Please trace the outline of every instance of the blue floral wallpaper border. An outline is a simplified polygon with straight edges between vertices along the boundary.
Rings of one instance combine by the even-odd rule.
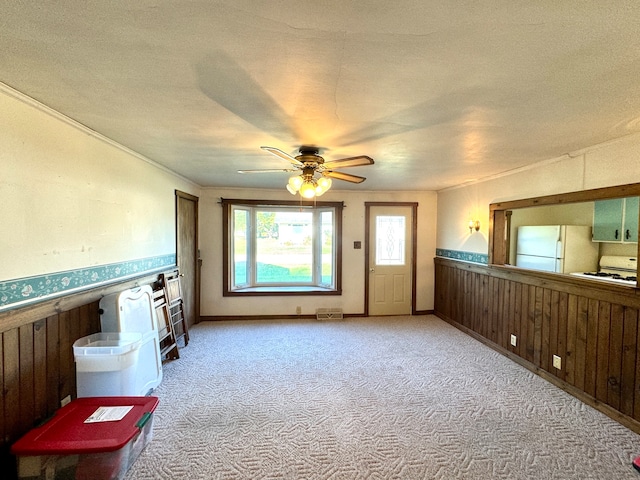
[[[96,287],[103,284],[112,283],[131,277],[139,276],[172,267],[176,265],[176,254],[171,254],[153,257],[79,269],[53,273],[43,275],[5,281],[0,282],[0,311],[9,309],[67,294],[77,291]]]
[[[460,251],[443,249],[436,249],[436,256],[449,258],[464,261],[482,264],[488,264],[488,254],[485,254],[469,252]]]

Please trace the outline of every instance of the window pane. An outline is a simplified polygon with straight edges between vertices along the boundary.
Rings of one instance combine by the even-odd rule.
[[[334,266],[333,261],[333,240],[334,236],[333,225],[333,216],[331,211],[326,211],[321,213],[321,285],[332,285],[333,271]]]
[[[313,230],[312,226],[313,214],[308,212],[257,211],[256,216],[256,284],[299,284],[312,282],[313,276],[313,249],[312,244]]]
[[[247,265],[248,252],[249,220],[249,212],[246,210],[234,209],[233,214],[233,271],[232,276],[235,286],[242,286],[249,283]]]
[[[376,265],[405,265],[405,216],[376,216]]]

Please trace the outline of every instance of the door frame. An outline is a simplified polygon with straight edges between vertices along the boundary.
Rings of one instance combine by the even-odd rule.
[[[369,317],[369,299],[370,277],[369,272],[370,250],[370,213],[371,207],[385,206],[396,207],[411,207],[411,232],[412,240],[411,263],[411,315],[417,315],[416,303],[417,255],[417,212],[418,202],[365,202],[365,233],[364,290],[364,315]]]

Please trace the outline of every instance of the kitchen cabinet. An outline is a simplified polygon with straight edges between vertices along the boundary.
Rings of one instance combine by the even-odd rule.
[[[614,199],[602,200],[594,202],[593,241],[605,242],[628,243],[637,243],[638,233],[639,197],[629,197]]]
[[[633,243],[637,243],[638,237],[639,202],[640,197],[630,197],[625,199],[624,239],[625,242]]]

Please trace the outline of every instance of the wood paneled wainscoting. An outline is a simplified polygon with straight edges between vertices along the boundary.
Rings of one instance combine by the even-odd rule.
[[[30,306],[0,313],[0,385],[2,389],[0,400],[0,432],[2,436],[2,444],[0,448],[0,471],[4,472],[6,479],[15,476],[15,460],[9,453],[11,445],[34,426],[50,417],[61,406],[61,400],[68,396],[76,399],[76,380],[75,361],[72,346],[77,339],[100,331],[99,301],[104,295],[141,285],[155,283],[158,278],[157,274],[105,287],[53,299]]]
[[[435,261],[435,314],[613,418],[640,434],[640,332],[639,319],[640,297],[636,288],[611,286],[607,284],[548,273],[525,271],[515,268],[486,266],[437,257]],[[561,364],[559,369],[553,366],[554,355],[560,358]],[[516,346],[512,345],[512,334],[516,340]]]

